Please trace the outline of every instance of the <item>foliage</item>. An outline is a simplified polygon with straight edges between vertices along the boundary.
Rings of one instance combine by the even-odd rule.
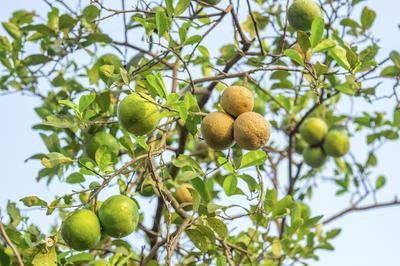
[[[150,1],[132,1],[129,7],[108,1],[82,1],[76,6],[68,1],[48,1],[47,17],[43,20],[35,11],[15,11],[9,20],[1,23],[8,35],[0,36],[1,90],[5,92],[18,91],[38,96],[42,103],[34,110],[43,122],[32,126],[44,142],[48,152],[33,155],[28,160],[39,160],[43,166],[36,178],[38,182],[58,182],[64,185],[65,193],[48,202],[32,194],[20,200],[27,207],[37,207],[58,218],[51,232],[42,233],[12,201],[8,203],[0,240],[0,265],[16,265],[19,253],[25,265],[80,265],[104,258],[111,265],[228,265],[304,265],[311,260],[318,259],[319,250],[334,250],[331,240],[342,230],[323,227],[347,212],[397,204],[397,201],[360,206],[362,202],[386,184],[386,176],[374,176],[373,170],[378,164],[376,150],[388,141],[398,139],[400,120],[397,91],[400,72],[400,53],[395,51],[378,61],[379,45],[371,30],[377,14],[362,1],[321,0],[324,19],[314,19],[310,33],[294,30],[286,20],[287,0],[223,1],[215,6],[199,1],[182,0]],[[247,86],[263,104],[272,129],[272,139],[262,150],[246,152],[236,145],[224,152],[199,148],[199,126],[205,113],[221,110],[218,104],[222,89],[232,84]],[[115,192],[115,184],[121,193],[133,198],[139,206],[150,199],[139,196],[144,185],[153,187],[152,210],[140,208],[140,224],[135,235],[147,243],[143,248],[134,241],[103,236],[96,249],[80,252],[68,248],[60,236],[60,224],[68,212],[85,207],[97,210],[97,199],[105,189]],[[350,154],[342,158],[330,159],[321,168],[313,169],[303,163],[303,157],[295,151],[301,125],[307,117],[321,117],[330,126],[345,125],[352,138],[365,138],[368,155],[366,162]],[[117,104],[131,92],[148,94],[161,111],[162,120],[156,129],[146,136],[131,135],[117,124]],[[331,217],[311,213],[307,202],[323,178],[331,181],[338,197],[349,196],[352,200],[350,208]],[[100,146],[91,159],[85,154],[85,146],[96,133],[104,130],[119,141],[120,148],[118,154],[105,145]],[[361,108],[362,104],[376,103],[383,98],[393,99],[393,115],[376,112],[372,107],[353,114],[337,107],[356,100],[354,108]],[[191,183],[192,210],[180,206],[172,192],[181,183]],[[382,80],[393,85],[393,90],[386,96],[380,90]],[[121,34],[108,34],[110,25]],[[354,10],[361,10],[360,16],[355,15]],[[238,222],[246,226],[234,227]]]

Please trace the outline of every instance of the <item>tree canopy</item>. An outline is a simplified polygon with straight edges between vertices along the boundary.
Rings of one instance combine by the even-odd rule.
[[[48,202],[33,193],[21,199],[19,204],[9,201],[0,224],[0,265],[181,265],[304,265],[318,258],[320,250],[334,250],[332,239],[340,234],[341,228],[327,229],[325,225],[331,224],[347,213],[400,204],[398,200],[379,202],[375,197],[388,178],[374,173],[378,163],[377,150],[387,143],[398,139],[400,120],[398,89],[400,78],[400,53],[395,51],[383,56],[379,42],[371,28],[377,15],[363,0],[293,0],[240,0],[90,1],[43,0],[48,10],[17,10],[1,24],[8,35],[0,36],[0,93],[20,92],[38,97],[42,103],[34,110],[43,122],[33,125],[33,131],[40,136],[47,149],[46,153],[33,154],[27,162],[39,161],[43,168],[33,177],[44,185],[57,182],[63,185],[65,193]],[[349,206],[331,217],[313,211],[308,204],[319,184],[327,180],[336,190],[336,196],[350,198]],[[246,126],[236,126],[241,114],[233,114],[227,105],[238,106],[233,98],[220,96],[234,85],[248,88],[251,96],[239,95],[240,102],[251,98],[252,116],[241,119]],[[43,232],[18,208],[22,205],[44,209],[42,214],[58,217],[50,232]],[[202,128],[202,122],[208,114],[218,111],[230,119],[208,125],[219,132],[229,131],[227,143]],[[351,139],[365,139],[366,157],[359,158],[352,152]],[[383,99],[389,99],[393,113],[378,112],[374,107]],[[105,191],[125,195],[103,201]]]

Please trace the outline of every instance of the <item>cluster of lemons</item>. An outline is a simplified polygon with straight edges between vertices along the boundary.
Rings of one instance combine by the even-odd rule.
[[[346,129],[342,126],[337,125],[328,130],[328,127],[324,120],[312,116],[304,121],[300,128],[300,133],[302,140],[306,142],[309,146],[304,148],[302,152],[305,163],[314,168],[318,168],[324,164],[328,156],[336,158],[341,157],[348,153],[350,146],[349,137]]]
[[[138,207],[134,201],[125,195],[114,195],[105,200],[103,203],[96,205],[98,209],[98,216],[90,209],[91,206],[71,213],[64,221],[61,227],[61,236],[68,246],[76,250],[85,250],[94,248],[100,240],[102,233],[117,238],[124,237],[132,233],[137,226],[139,219]]]
[[[270,137],[270,126],[263,116],[258,113],[252,111],[254,106],[254,97],[252,92],[248,89],[242,86],[232,86],[225,89],[221,97],[220,104],[224,112],[217,111],[206,115],[202,122],[201,128],[202,136],[209,147],[215,150],[223,150],[232,146],[236,140],[236,142],[240,148],[248,150],[257,150],[266,144]]]

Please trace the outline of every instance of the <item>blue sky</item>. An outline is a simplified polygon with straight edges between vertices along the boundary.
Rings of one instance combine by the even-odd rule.
[[[40,121],[32,109],[41,103],[36,97],[24,96],[19,93],[0,97],[1,136],[0,141],[0,165],[2,170],[0,174],[0,206],[4,207],[9,199],[16,201],[25,196],[36,195],[46,200],[51,200],[55,194],[67,193],[73,188],[66,184],[53,184],[48,187],[43,183],[37,183],[34,178],[41,167],[37,162],[24,163],[24,159],[35,153],[46,151],[37,133],[31,131],[31,126]],[[392,265],[400,260],[400,254],[398,250],[398,241],[400,234],[398,227],[400,216],[400,207],[395,207],[366,212],[351,214],[331,225],[343,228],[343,232],[334,242],[335,252],[320,252],[321,261],[310,264],[314,266],[359,265],[367,266],[384,265]],[[400,3],[393,0],[383,0],[379,1],[368,1],[364,3],[378,12],[377,19],[373,27],[373,31],[381,40],[382,54],[386,54],[391,50],[400,48],[399,30],[397,26],[400,22],[398,14]],[[396,141],[387,145],[378,152],[379,164],[377,173],[383,173],[389,178],[387,185],[378,195],[380,201],[391,200],[396,193],[400,195],[400,177],[397,173],[399,169],[397,160],[400,143]],[[334,196],[334,188],[329,184],[322,183],[316,191],[312,202],[313,214],[327,213],[332,214],[347,206],[348,198],[338,198]],[[1,20],[6,20],[14,10],[23,8],[29,10],[44,10],[45,4],[40,0],[16,0],[10,1],[0,0],[1,5],[0,14]],[[45,229],[56,220],[57,216],[46,217],[44,211],[27,211],[26,214],[30,216],[35,223],[41,224],[41,228]],[[393,106],[382,101],[370,105],[359,103],[357,112],[368,109],[385,111],[391,114]],[[352,140],[352,148],[356,156],[365,157],[365,141],[361,139]],[[107,25],[106,30],[111,31],[115,29],[116,20]],[[221,35],[224,29],[219,29]]]

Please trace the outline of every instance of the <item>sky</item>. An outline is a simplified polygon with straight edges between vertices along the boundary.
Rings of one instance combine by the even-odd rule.
[[[32,125],[40,121],[32,109],[40,105],[39,99],[18,93],[0,96],[0,117],[1,121],[0,156],[0,207],[4,209],[9,199],[16,202],[24,196],[35,195],[49,201],[57,194],[67,193],[73,188],[69,185],[53,182],[48,188],[43,182],[37,183],[35,178],[41,166],[37,161],[23,162],[34,153],[45,152],[45,148],[38,134],[31,129]],[[313,266],[353,265],[358,266],[393,265],[399,261],[398,242],[400,238],[400,231],[398,227],[400,216],[400,207],[395,207],[365,212],[353,213],[328,226],[331,228],[340,227],[344,230],[341,235],[333,241],[335,252],[317,252],[320,257],[320,261],[309,263]],[[381,40],[382,54],[387,53],[394,49],[399,49],[400,45],[399,30],[397,26],[400,22],[398,14],[400,4],[393,0],[371,0],[364,3],[377,11],[377,18],[372,30]],[[392,200],[395,194],[400,195],[400,177],[398,173],[399,168],[397,160],[400,144],[398,140],[385,146],[378,152],[379,164],[377,174],[385,174],[388,178],[387,186],[378,195],[378,200],[383,201]],[[327,213],[328,216],[348,206],[348,198],[334,197],[334,189],[331,184],[323,183],[315,191],[314,198],[311,202],[313,214]],[[0,16],[2,21],[8,19],[13,11],[23,8],[29,10],[44,10],[45,4],[40,0],[16,0],[10,1],[0,0]],[[46,217],[44,211],[31,211],[21,207],[27,215],[45,231],[56,220],[57,216]],[[376,103],[372,106],[361,103],[357,106],[361,109],[355,110],[356,114],[366,109],[371,108],[391,113],[393,106],[382,101]],[[357,157],[365,158],[365,140],[360,138],[352,140],[352,149]],[[106,32],[116,30],[115,21],[106,26]],[[224,27],[215,34],[224,34]],[[213,46],[213,42],[209,41],[206,45]],[[4,34],[1,28],[0,34]]]

